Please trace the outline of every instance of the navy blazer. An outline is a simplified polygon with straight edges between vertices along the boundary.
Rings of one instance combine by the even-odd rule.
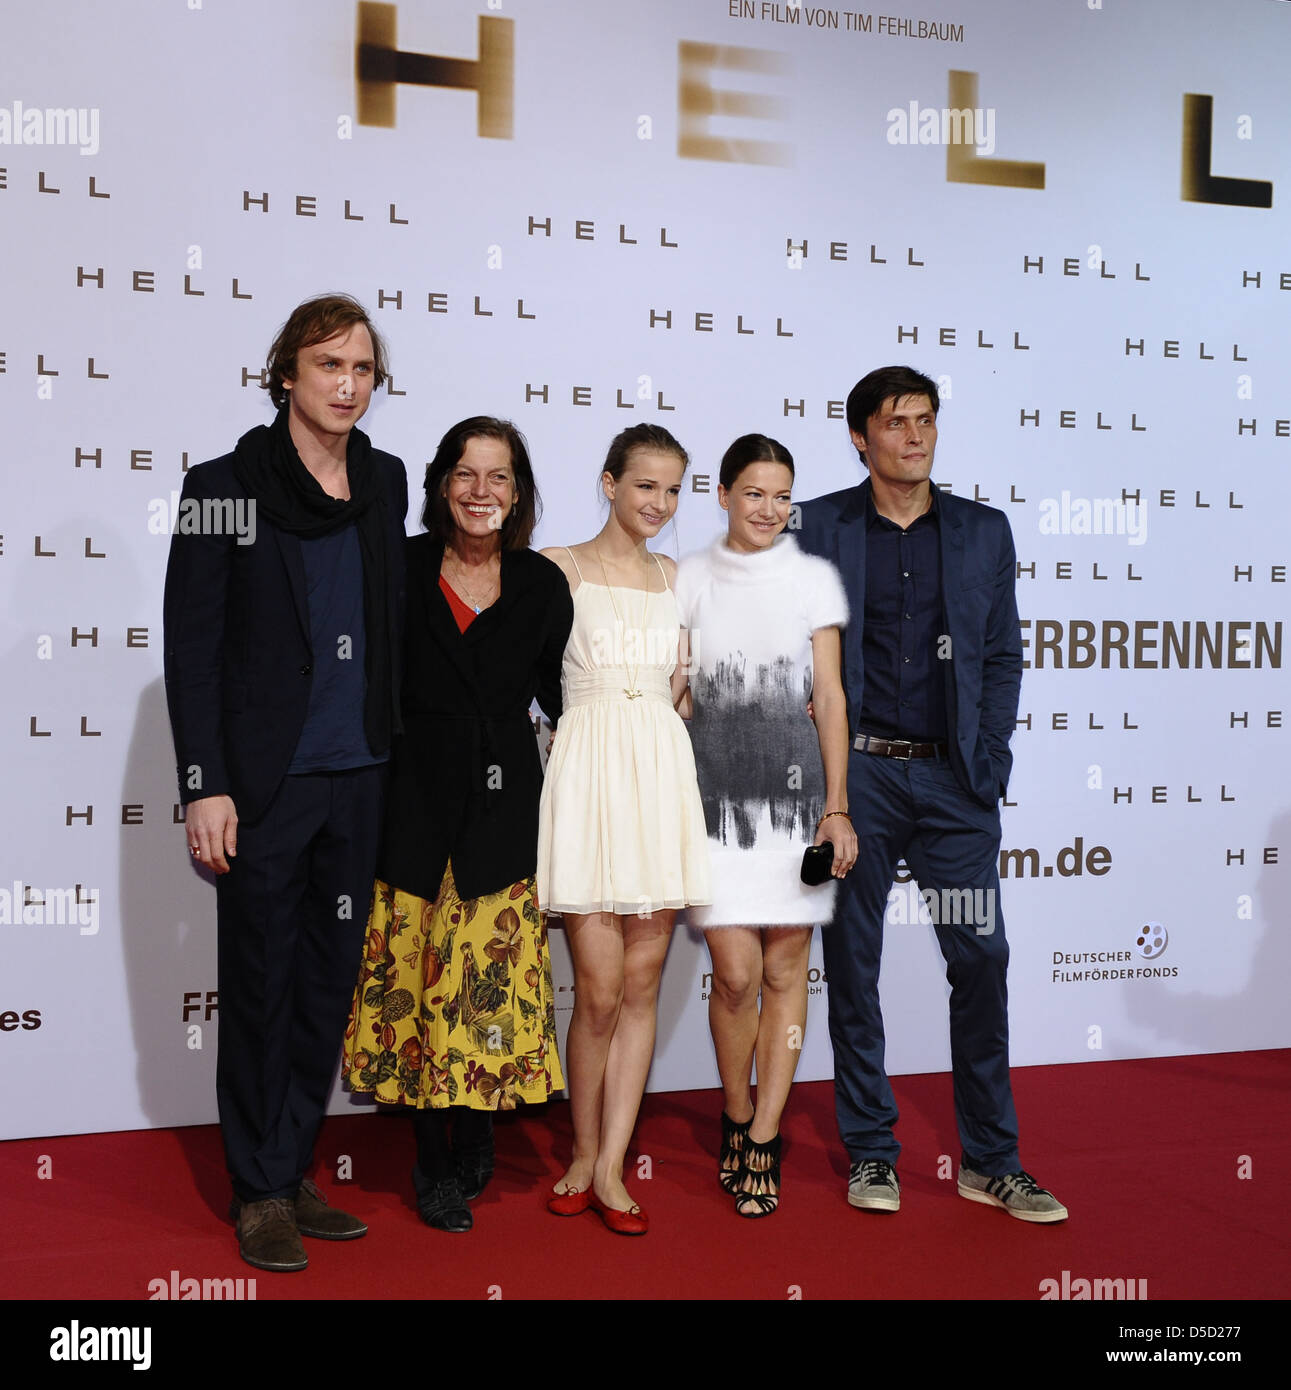
[[[1009,741],[1016,725],[1023,657],[1015,593],[1016,557],[1009,522],[1000,510],[938,490],[944,630],[950,639],[949,659],[945,661],[946,703],[950,737],[948,758],[962,787],[983,804],[993,806],[1006,791],[1012,763]],[[849,708],[849,726],[854,732],[864,693],[863,622],[866,578],[867,504],[872,487],[868,478],[858,486],[808,501],[801,506],[799,540],[802,549],[830,560],[842,575],[853,621],[843,632],[843,680]]]
[[[230,795],[240,822],[254,822],[264,813],[286,775],[306,720],[314,663],[301,539],[256,516],[254,542],[242,546],[235,535],[174,534],[171,545],[164,594],[164,664],[166,691],[177,758],[180,802],[216,795]],[[407,481],[402,460],[373,448],[370,461],[381,473],[380,499],[387,531],[388,594],[397,632],[402,625]],[[185,478],[182,499],[247,499],[229,454],[190,469]]]

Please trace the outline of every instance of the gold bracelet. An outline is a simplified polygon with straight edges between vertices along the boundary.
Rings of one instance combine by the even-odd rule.
[[[824,814],[817,823],[818,830],[825,820],[833,816],[841,816],[848,819],[851,823],[851,818],[849,813],[845,811],[833,811]]]

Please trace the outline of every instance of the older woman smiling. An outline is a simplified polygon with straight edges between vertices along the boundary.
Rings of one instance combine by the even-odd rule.
[[[408,541],[408,611],[404,645],[403,734],[393,751],[389,807],[365,954],[346,1038],[345,1072],[352,1087],[413,1108],[418,1157],[413,1177],[421,1217],[438,1230],[466,1231],[474,1224],[467,1203],[481,1192],[493,1172],[492,1112],[545,1099],[563,1084],[557,1050],[549,956],[535,891],[540,763],[529,712],[534,697],[553,722],[561,713],[560,664],[573,617],[569,589],[558,567],[528,548],[539,502],[525,443],[513,425],[477,416],[449,429],[426,473],[425,534]]]

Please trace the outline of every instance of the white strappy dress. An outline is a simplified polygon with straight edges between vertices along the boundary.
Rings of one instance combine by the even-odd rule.
[[[642,916],[656,910],[711,903],[709,846],[690,739],[671,699],[670,678],[677,662],[679,626],[676,598],[670,586],[655,594],[585,581],[570,552],[580,582],[573,595],[574,619],[562,664],[563,709],[547,765],[540,806],[537,888],[543,910],[580,914],[600,912]]]

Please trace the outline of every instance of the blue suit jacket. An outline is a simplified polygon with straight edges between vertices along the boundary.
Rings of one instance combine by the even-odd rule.
[[[983,804],[993,805],[1006,791],[1012,761],[1009,742],[1015,727],[1022,671],[1022,645],[1015,595],[1016,557],[1008,520],[1000,510],[938,490],[944,623],[951,647],[945,669],[950,763],[962,787]],[[859,485],[803,503],[798,541],[804,550],[830,560],[842,575],[853,619],[843,635],[843,679],[849,707],[849,725],[854,731],[861,708],[864,689],[863,633],[866,577],[866,514],[871,485],[868,478]]]

